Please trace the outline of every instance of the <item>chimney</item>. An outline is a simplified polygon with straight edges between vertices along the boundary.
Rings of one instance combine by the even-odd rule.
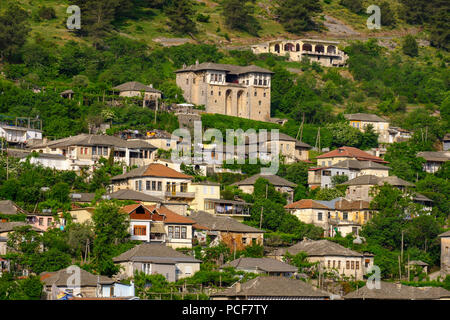
[[[195,63],[197,65],[199,65],[199,60],[197,59]]]
[[[237,293],[239,293],[241,290],[241,283],[239,282],[237,282],[235,286],[236,292]]]

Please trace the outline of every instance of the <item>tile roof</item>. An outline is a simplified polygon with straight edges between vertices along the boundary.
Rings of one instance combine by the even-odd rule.
[[[311,199],[303,199],[298,201],[297,201],[284,206],[285,209],[332,209],[326,205]]]
[[[227,231],[231,232],[252,233],[264,233],[264,231],[241,223],[234,219],[230,217],[221,217],[213,215],[203,211],[199,211],[188,216],[193,220],[199,225],[207,228],[214,231]]]
[[[121,208],[122,211],[128,214],[130,214],[134,211],[139,207],[145,208],[151,212],[156,212],[164,217],[163,222],[172,224],[195,224],[195,221],[184,216],[178,214],[163,206],[158,207],[157,205],[130,204],[132,205],[127,205]]]
[[[213,70],[224,71],[230,74],[236,74],[236,75],[255,72],[258,73],[268,73],[273,74],[274,72],[254,65],[244,66],[240,66],[228,64],[220,64],[208,62],[204,62],[206,63],[194,64],[186,67],[175,71],[176,73],[183,72],[193,72],[207,70]]]
[[[0,200],[0,214],[11,215],[19,214],[22,213],[26,213],[26,212],[12,201],[10,200]]]
[[[378,116],[378,115],[366,113],[355,113],[353,114],[344,114],[344,117],[349,120],[363,121],[374,122],[389,122],[389,121]]]
[[[145,193],[127,189],[122,189],[115,192],[108,194],[104,195],[110,199],[125,200],[130,200],[148,202],[162,202],[163,200]]]
[[[372,161],[364,161],[350,159],[346,159],[328,167],[333,168],[340,168],[353,169],[357,169],[361,170],[364,169],[385,170],[390,170],[390,167],[388,167],[379,163]]]
[[[156,163],[151,163],[150,165],[144,166],[139,167],[128,172],[111,178],[111,180],[121,180],[138,177],[161,177],[181,179],[193,179],[193,177],[177,171],[166,166],[162,164]]]
[[[97,283],[104,284],[112,284],[116,281],[108,277],[99,275],[95,275],[82,269],[75,265],[69,267],[55,272],[45,272],[40,274],[40,278],[43,283],[47,286],[51,286],[54,284],[58,287],[67,287],[69,282],[69,277],[73,276],[74,272],[79,272],[80,278],[80,286],[84,287],[87,286],[92,287],[96,287]]]
[[[275,255],[279,256],[283,256],[287,252],[294,255],[300,252],[306,252],[310,256],[333,256],[356,257],[363,257],[363,254],[352,250],[342,246],[334,242],[327,240],[304,240],[292,246],[287,248],[282,248],[274,251]]]
[[[400,300],[431,300],[445,298],[450,298],[450,291],[440,287],[417,287],[407,286],[400,284],[380,281],[380,289],[375,288],[371,289],[365,286],[344,296],[344,299],[367,299]]]
[[[132,82],[127,82],[117,86],[112,89],[117,90],[121,92],[124,91],[138,91],[151,92],[160,93],[162,92],[158,90],[149,86],[147,86],[139,82],[135,81],[130,81]]]
[[[157,148],[149,143],[145,142],[133,140],[129,141],[113,136],[105,135],[83,134],[85,133],[69,137],[46,142],[32,146],[33,149],[45,147],[56,148],[62,148],[72,146],[107,146],[119,148],[137,148],[138,143],[139,144],[138,148],[157,149]]]
[[[219,268],[233,267],[240,270],[244,269],[249,270],[247,269],[261,270],[267,272],[296,272],[298,269],[295,267],[284,262],[279,261],[275,259],[269,258],[259,258],[241,257],[225,264],[224,264]]]
[[[0,233],[13,231],[16,227],[31,226],[31,229],[38,232],[43,232],[43,231],[31,225],[24,222],[20,222],[14,221],[12,222],[0,222]]]
[[[317,156],[317,159],[329,158],[338,157],[347,157],[354,158],[358,160],[369,160],[380,163],[388,163],[388,162],[378,157],[372,155],[368,153],[357,148],[344,146],[342,147],[341,147],[326,153],[319,156]]]
[[[116,257],[112,258],[114,262],[133,261],[162,261],[161,258],[168,262],[176,263],[179,262],[183,262],[200,263],[201,261],[194,258],[190,256],[184,254],[169,247],[164,244],[156,243],[142,243]]]
[[[320,299],[318,298],[330,299],[331,293],[320,290],[312,286],[301,280],[297,280],[276,276],[261,276],[243,283],[238,286],[237,284],[220,292],[212,294],[212,296],[245,297],[282,297],[313,298]]]
[[[439,235],[438,237],[450,237],[450,230],[448,231],[447,231]]]
[[[340,199],[342,200],[336,202],[335,205],[336,210],[361,210],[365,209],[366,210],[370,208],[370,202],[361,200],[358,200],[350,201],[346,199]]]
[[[297,187],[297,184],[291,182],[283,178],[276,175],[269,175],[257,174],[238,182],[231,184],[234,185],[238,186],[245,185],[254,185],[256,181],[260,178],[266,179],[267,180],[273,185],[279,187],[283,187],[287,186],[293,188]]]
[[[92,202],[92,199],[93,201],[95,197],[95,193],[71,193],[69,196],[73,202]]]
[[[428,161],[443,162],[449,161],[450,159],[450,151],[438,151],[434,152],[420,152],[416,155],[419,157],[421,157]]]
[[[413,186],[415,185],[411,183],[395,176],[383,177],[379,177],[372,175],[362,175],[364,176],[359,176],[344,183],[342,184],[345,185],[382,185],[385,183],[387,183],[393,186]]]

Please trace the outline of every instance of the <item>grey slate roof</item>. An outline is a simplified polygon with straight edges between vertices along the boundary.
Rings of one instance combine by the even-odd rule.
[[[127,189],[122,189],[112,193],[105,195],[111,199],[126,200],[131,200],[149,202],[162,202],[163,200],[159,198],[149,195],[145,193]]]
[[[388,122],[388,120],[386,120],[374,114],[362,113],[355,113],[353,114],[344,114],[344,117],[349,120],[363,121],[378,122]]]
[[[19,222],[13,221],[15,222],[0,222],[0,233],[14,231],[14,228],[19,227],[26,226],[30,226],[30,225],[24,222]],[[33,226],[31,226],[31,229],[38,232],[43,232],[43,231]]]
[[[248,281],[240,285],[240,290],[236,284],[233,286],[221,292],[212,294],[212,296],[241,297],[281,297],[302,298],[329,299],[331,295],[330,293],[320,290],[308,284],[301,280],[296,280],[283,277],[265,276],[261,276]]]
[[[447,231],[439,235],[438,237],[450,237],[450,230],[448,231]]]
[[[364,161],[349,159],[346,159],[328,167],[333,168],[341,168],[352,169],[356,169],[363,170],[361,169],[389,170],[390,168],[386,166],[376,162],[370,161]]]
[[[203,211],[199,211],[189,215],[189,218],[195,221],[198,225],[206,227],[214,231],[225,231],[247,233],[264,233],[264,231],[241,223],[230,217],[221,217],[213,215]]]
[[[55,272],[45,272],[40,274],[41,281],[43,281],[46,286],[51,286],[54,284],[58,287],[67,287],[69,282],[68,283],[69,277],[73,276],[75,269],[79,270],[80,278],[80,286],[85,287],[96,287],[97,283],[104,284],[112,284],[116,281],[108,277],[99,275],[95,275],[86,271],[75,265],[69,267]]]
[[[356,257],[363,257],[364,255],[360,253],[344,247],[334,242],[326,240],[304,240],[290,247],[286,248],[282,248],[275,251],[274,254],[278,256],[283,256],[287,252],[294,255],[300,252],[304,252],[308,254],[308,256],[333,256]]]
[[[114,262],[134,261],[145,261],[149,262],[152,261],[156,263],[170,263],[185,262],[200,263],[201,261],[194,258],[190,256],[184,254],[169,247],[164,244],[154,243],[142,243],[116,257],[112,258]]]
[[[117,86],[113,88],[114,90],[123,91],[138,91],[151,92],[160,93],[162,92],[158,90],[149,86],[147,86],[139,82],[133,81],[129,82],[127,82]]]
[[[25,211],[15,204],[13,201],[9,200],[0,200],[0,214],[11,215],[19,214],[20,213],[25,213]]]
[[[92,202],[92,199],[93,201],[95,197],[95,193],[71,193],[70,196],[71,200],[75,202]]]
[[[421,157],[428,161],[441,162],[445,162],[450,160],[450,152],[448,151],[437,151],[435,152],[420,152],[416,155],[419,157]]]
[[[426,266],[428,266],[428,264],[420,260],[412,260],[411,262],[410,260],[408,264],[411,265]]]
[[[345,185],[382,185],[385,183],[387,183],[393,186],[414,186],[414,184],[399,178],[395,176],[382,177],[378,177],[373,175],[362,175],[364,176],[359,176],[344,183],[342,184]]]
[[[225,71],[230,74],[236,74],[236,75],[255,72],[256,73],[268,73],[273,74],[274,72],[254,65],[244,66],[240,66],[228,64],[220,64],[208,62],[204,62],[206,63],[194,64],[186,67],[175,71],[176,73],[181,72],[193,72],[206,70],[210,70]]]
[[[276,175],[269,175],[257,174],[238,182],[231,184],[234,185],[238,186],[245,185],[254,185],[255,182],[260,178],[266,179],[267,180],[273,185],[279,187],[285,187],[285,186],[293,188],[297,187],[297,185],[283,178]]]
[[[405,300],[431,300],[445,298],[450,298],[450,291],[440,287],[417,287],[407,286],[399,284],[381,281],[380,284],[380,289],[375,289],[377,288],[370,289],[365,286],[344,296],[344,299],[360,299]]]
[[[51,141],[44,143],[32,146],[34,149],[47,146],[53,148],[58,148],[72,146],[106,146],[122,148],[139,148],[158,149],[149,143],[140,141],[129,141],[113,136],[105,135],[83,134],[78,135],[60,139]]]
[[[221,266],[221,268],[232,267],[239,269],[258,269],[267,272],[296,272],[298,269],[295,267],[286,263],[270,258],[256,258],[242,257],[232,261]]]

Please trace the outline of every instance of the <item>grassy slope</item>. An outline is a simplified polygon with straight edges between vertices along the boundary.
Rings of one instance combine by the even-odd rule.
[[[287,33],[280,24],[273,19],[273,13],[271,12],[272,0],[256,0],[255,15],[261,23],[261,30],[257,39],[245,32],[230,30],[225,26],[221,13],[221,9],[218,3],[212,0],[194,0],[197,13],[210,16],[210,21],[206,23],[197,23],[199,31],[195,38],[200,41],[219,44],[227,42],[225,35],[229,37],[234,45],[243,45],[269,39],[280,38],[294,38],[298,36]],[[0,8],[10,2],[20,2],[33,16],[41,5],[52,6],[56,9],[57,18],[50,21],[32,22],[33,33],[42,35],[59,43],[69,40],[82,41],[69,32],[65,26],[68,15],[66,11],[68,4],[68,0],[1,0]],[[181,37],[171,33],[166,23],[167,18],[160,10],[146,9],[140,12],[137,18],[124,21],[116,28],[117,32],[134,39],[141,40],[151,45],[155,38],[170,38]],[[367,16],[354,14],[339,4],[339,0],[332,0],[330,4],[321,1],[324,10],[323,14],[337,18],[363,35],[374,35],[374,31],[367,29],[366,24]],[[400,22],[394,30],[381,30],[380,32],[393,32],[404,29],[405,25]],[[397,0],[390,0],[393,7],[399,6]],[[317,33],[309,33],[304,35],[322,36]]]

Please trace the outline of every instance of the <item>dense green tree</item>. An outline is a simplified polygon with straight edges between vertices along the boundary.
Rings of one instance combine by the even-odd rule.
[[[381,26],[387,26],[391,27],[395,26],[396,22],[396,20],[394,12],[391,7],[389,2],[385,1],[384,1],[380,3],[379,8],[380,6],[381,20]]]
[[[258,22],[253,15],[254,13],[254,7],[252,3],[247,2],[239,0],[224,0],[222,4],[223,14],[225,19],[225,23],[229,28],[234,29],[246,31],[253,35],[257,35],[259,29],[261,28]]]
[[[403,39],[402,48],[403,53],[409,56],[414,57],[418,56],[418,47],[417,42],[413,36],[412,35],[408,35]]]
[[[0,280],[0,300],[40,300],[43,288],[43,284],[37,276],[33,276],[22,279],[15,279],[11,273],[6,272],[1,275]]]
[[[333,137],[332,146],[333,147],[349,146],[356,147],[360,146],[361,142],[362,134],[358,129],[351,126],[347,123],[343,122],[339,122],[335,123],[327,124],[327,128],[330,132]]]
[[[188,34],[195,33],[197,29],[193,16],[195,12],[192,0],[179,0],[177,1],[172,1],[170,5],[165,8],[165,12],[169,19],[168,24],[172,31],[182,34]]]
[[[119,208],[116,204],[106,201],[102,201],[96,208],[92,217],[94,225],[94,230],[95,236],[93,244],[93,265],[96,271],[104,275],[113,276],[118,270],[118,266],[113,263],[112,258],[118,253],[118,246],[128,241],[129,237],[128,226],[129,224],[127,215],[121,213]]]
[[[0,62],[4,59],[10,60],[17,56],[21,47],[25,44],[29,31],[31,30],[28,23],[28,13],[17,4],[11,2],[4,12],[0,12]]]
[[[301,0],[279,0],[277,10],[278,19],[283,26],[286,31],[296,34],[301,34],[306,31],[317,29],[319,25],[314,20],[318,13],[322,12],[322,8],[319,1]]]
[[[351,11],[358,14],[363,12],[364,10],[362,0],[339,0],[341,1],[338,3],[347,8]]]

